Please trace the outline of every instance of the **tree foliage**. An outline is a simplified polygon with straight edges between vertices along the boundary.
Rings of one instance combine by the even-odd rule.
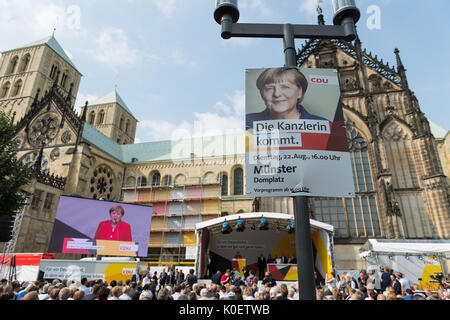
[[[17,157],[17,143],[14,139],[16,135],[16,126],[12,124],[11,117],[2,110],[0,110],[0,208],[1,206],[0,215],[13,216],[20,210],[23,208],[29,195],[21,189],[23,186],[29,183],[31,175],[31,170],[30,165],[24,165]]]

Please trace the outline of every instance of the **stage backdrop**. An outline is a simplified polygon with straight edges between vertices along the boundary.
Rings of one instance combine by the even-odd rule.
[[[275,258],[280,255],[285,255],[288,259],[291,255],[296,257],[295,237],[294,233],[290,234],[284,231],[277,231],[273,230],[267,231],[253,230],[249,227],[242,233],[234,232],[230,234],[226,235],[219,233],[211,233],[207,228],[203,229],[201,239],[203,263],[201,267],[202,276],[205,276],[206,270],[206,252],[209,250],[212,256],[212,261],[214,272],[218,269],[223,272],[227,269],[232,267],[232,260],[238,250],[246,262],[247,269],[257,272],[257,259],[262,252],[266,258],[270,257]],[[312,230],[312,240],[315,269],[319,277],[325,279],[325,275],[333,271],[332,252],[329,234],[322,230]],[[290,279],[288,276],[294,272],[288,267],[283,269],[278,270],[276,275],[279,280],[293,281],[297,279],[297,271],[293,274],[294,278]]]
[[[152,207],[127,204],[89,199],[61,196],[56,216],[54,227],[51,238],[48,251],[54,253],[107,255],[118,256],[147,256],[152,214]],[[109,225],[110,215],[110,209],[116,206],[121,206],[124,211],[119,227],[112,230]],[[97,230],[103,237],[96,237]],[[104,238],[106,234],[109,238]]]

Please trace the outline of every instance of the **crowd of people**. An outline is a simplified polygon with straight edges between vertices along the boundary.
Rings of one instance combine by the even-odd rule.
[[[163,269],[159,274],[146,269],[140,274],[125,282],[121,280],[108,282],[104,280],[89,281],[85,278],[78,280],[54,280],[50,282],[44,280],[21,283],[17,281],[10,282],[5,279],[1,280],[0,287],[0,300],[299,300],[299,293],[297,283],[278,283],[269,272],[265,272],[262,280],[257,279],[253,271],[247,271],[243,278],[240,273],[235,270],[217,271],[208,282],[199,282],[192,268],[186,276],[182,270]],[[419,291],[401,272],[394,273],[386,267],[380,278],[376,277],[374,272],[361,271],[357,279],[346,273],[336,276],[333,272],[322,280],[316,276],[316,300],[450,300],[450,287],[441,287],[438,291],[432,291],[429,287]]]

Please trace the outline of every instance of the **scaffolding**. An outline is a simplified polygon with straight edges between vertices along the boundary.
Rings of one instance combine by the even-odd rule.
[[[0,268],[0,277],[6,279],[10,281],[17,280],[17,277],[15,265],[15,251],[17,240],[19,236],[21,226],[25,212],[26,205],[25,204],[21,211],[15,215],[13,224],[11,232],[11,238],[5,246],[2,254],[2,258]]]
[[[152,181],[149,185],[143,186],[138,186],[139,179],[135,180],[134,190],[135,194],[134,201],[126,201],[142,204],[152,204],[154,208],[152,226],[150,233],[149,253],[147,257],[141,260],[146,260],[151,264],[161,265],[174,264],[193,264],[192,259],[186,259],[185,244],[195,238],[195,223],[202,222],[205,215],[213,215],[219,218],[221,211],[220,199],[221,191],[220,186],[216,191],[215,195],[205,188],[212,185],[220,185],[220,181],[216,178],[212,181],[205,181],[205,169],[201,167],[200,176],[191,177],[187,169],[182,173],[185,179],[182,183],[174,179],[168,183],[163,180],[157,185],[153,185]],[[204,205],[206,199],[212,199],[217,200],[217,207],[214,213],[208,212],[212,209]],[[200,203],[193,209],[188,209],[188,204],[197,201]],[[163,207],[162,214],[156,214],[156,210],[162,210],[158,203],[164,203]],[[185,233],[193,231],[193,237],[189,240]],[[151,246],[152,242],[159,246]],[[199,191],[192,192],[197,187]],[[177,202],[180,205],[174,206]],[[161,234],[158,240],[158,233]]]

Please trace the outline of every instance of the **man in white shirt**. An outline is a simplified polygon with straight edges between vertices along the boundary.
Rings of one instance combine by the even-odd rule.
[[[86,285],[88,282],[87,278],[82,278],[81,281],[81,287],[80,285],[79,290],[81,290],[85,292],[85,295],[89,294],[91,290]]]
[[[144,277],[142,281],[143,286],[147,285],[145,284],[150,284],[151,277],[150,273],[147,273]]]
[[[173,300],[178,300],[178,299],[181,294],[182,289],[181,285],[175,285],[174,289],[174,293],[172,295]]]
[[[411,285],[410,284],[409,278],[408,280],[401,272],[397,272],[396,274],[399,279],[400,285],[401,283],[401,289],[402,295],[403,297],[406,293],[406,289],[410,289]]]

